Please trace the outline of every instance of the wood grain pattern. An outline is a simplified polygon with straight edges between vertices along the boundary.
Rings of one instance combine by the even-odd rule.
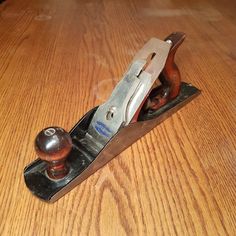
[[[117,1],[99,0],[82,1],[82,0],[19,1],[7,0],[0,5],[0,235],[171,235],[236,235],[236,153],[235,90],[236,53],[235,40],[236,34],[235,1],[205,0],[196,1],[126,0]],[[165,38],[170,32],[179,30],[187,33],[187,39],[176,55],[176,61],[180,69],[184,81],[192,83],[202,90],[202,95],[141,139],[71,192],[54,204],[46,204],[33,197],[24,185],[23,174],[24,166],[35,159],[33,144],[36,134],[44,127],[51,125],[61,126],[69,130],[86,111],[104,101],[126,69],[134,54],[151,37]]]

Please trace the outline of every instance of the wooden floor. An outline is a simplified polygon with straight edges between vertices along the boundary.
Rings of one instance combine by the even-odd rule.
[[[51,0],[47,1],[31,0],[7,0],[0,5],[0,235],[135,235],[236,235],[236,100],[236,42],[236,1],[201,1],[122,0],[118,1],[92,0]],[[36,158],[33,145],[35,137],[42,128],[52,125],[57,125],[69,130],[81,117],[87,111],[93,107],[104,102],[126,69],[136,51],[153,36],[162,39],[173,31],[184,31],[187,35],[187,39],[178,51],[176,60],[182,73],[182,79],[202,89],[202,94],[196,99],[134,144],[111,162],[54,204],[48,204],[40,201],[29,192],[24,183],[22,168]]]

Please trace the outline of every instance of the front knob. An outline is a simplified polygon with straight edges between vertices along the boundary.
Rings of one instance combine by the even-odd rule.
[[[72,148],[72,140],[70,134],[63,129],[59,127],[49,127],[47,128],[42,130],[37,136],[35,140],[35,150],[40,159],[47,162],[47,170],[46,170],[49,177],[53,179],[60,179],[64,177],[68,174],[69,170],[69,168],[66,162],[67,157],[70,152]]]

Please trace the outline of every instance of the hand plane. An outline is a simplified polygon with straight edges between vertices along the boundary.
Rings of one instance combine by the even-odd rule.
[[[49,127],[42,130],[37,136],[35,140],[35,147],[36,153],[39,158],[24,168],[24,176],[25,182],[30,191],[36,196],[45,201],[52,202],[57,200],[77,185],[79,184],[137,140],[150,131],[165,119],[185,105],[199,94],[200,90],[190,84],[181,82],[180,72],[174,60],[176,51],[184,40],[185,34],[180,32],[176,32],[169,35],[165,40],[161,40],[154,38],[150,39],[134,57],[123,77],[114,89],[109,98],[105,103],[88,111],[69,132],[59,127]]]

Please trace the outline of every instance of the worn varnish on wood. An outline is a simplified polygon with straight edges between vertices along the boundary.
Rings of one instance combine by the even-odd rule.
[[[12,1],[8,0],[0,5],[0,175],[0,235],[157,235],[235,235],[236,210],[235,205],[235,156],[235,60],[236,56],[235,39],[236,34],[235,5],[232,1],[223,2],[219,1],[192,1],[162,2],[158,0],[144,1]],[[25,187],[22,172],[25,165],[35,159],[33,143],[36,134],[44,127],[53,124],[70,129],[73,125],[87,110],[105,101],[135,53],[151,37],[163,38],[171,32],[179,30],[187,33],[187,39],[175,57],[184,81],[193,83],[203,91],[202,95],[140,140],[72,191],[68,195],[52,205],[41,202],[31,195]]]

